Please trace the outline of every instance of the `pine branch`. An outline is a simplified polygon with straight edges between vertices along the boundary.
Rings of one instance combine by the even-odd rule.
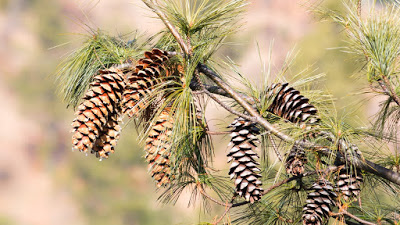
[[[294,143],[294,139],[283,133],[273,126],[269,122],[259,115],[257,111],[243,98],[234,90],[219,77],[215,72],[210,69],[205,65],[201,63],[199,63],[198,67],[197,67],[199,71],[215,82],[215,83],[225,91],[251,115],[251,116],[255,117],[255,122],[259,123],[262,126],[273,134],[285,141],[290,143]]]
[[[198,67],[199,71],[203,73],[212,80],[219,86],[223,89],[245,109],[251,116],[255,117],[257,122],[267,130],[276,136],[285,141],[292,144],[295,141],[290,137],[273,126],[256,112],[244,99],[227,84],[214,72],[205,65],[200,63]],[[400,185],[400,174],[367,160],[363,161],[359,161],[355,162],[351,162],[358,168],[374,174],[390,181],[396,184]],[[332,155],[332,151],[329,149],[304,140],[299,142],[302,147],[307,148],[321,149],[321,153],[327,156]],[[340,161],[346,162],[345,156],[338,155]]]
[[[198,70],[209,78],[218,86],[223,90],[249,113],[249,115],[254,117],[256,122],[273,134],[286,142],[293,144],[295,140],[286,134],[280,131],[261,116],[258,113],[244,98],[226,83],[213,71],[204,64],[199,63],[197,67]],[[400,185],[400,174],[367,160],[363,161],[359,160],[356,162],[349,162],[358,168],[374,174],[390,181],[396,184]],[[158,9],[154,3],[154,0],[143,0],[145,4],[157,14],[174,36],[186,55],[190,55],[190,51],[188,46],[172,24],[168,20],[164,13]],[[317,145],[308,141],[302,141],[298,143],[303,147],[308,148],[321,149],[320,153],[328,156],[332,155],[332,151],[322,146]],[[338,154],[339,160],[345,162],[346,162],[345,157]]]
[[[172,35],[173,35],[180,46],[182,50],[186,55],[190,55],[191,54],[191,50],[185,42],[177,30],[170,22],[167,18],[165,14],[158,8],[154,0],[141,0],[155,13],[156,13],[170,31]]]

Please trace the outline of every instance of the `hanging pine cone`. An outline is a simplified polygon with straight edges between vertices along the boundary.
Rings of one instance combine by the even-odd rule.
[[[95,153],[97,157],[101,159],[105,158],[109,158],[108,157],[110,153],[114,153],[114,148],[116,145],[120,135],[121,128],[118,123],[119,123],[120,118],[119,118],[115,115],[110,118],[104,127],[99,136],[96,140],[91,152],[91,153]]]
[[[125,86],[125,82],[121,71],[114,68],[104,70],[100,70],[98,75],[94,79],[87,93],[85,94],[83,102],[78,106],[76,114],[77,116],[72,123],[73,131],[72,141],[73,147],[80,151],[87,152],[90,148],[92,153],[96,152],[96,156],[102,158],[107,158],[109,153],[113,151],[113,146],[115,146],[120,128],[118,125],[118,119],[121,111],[120,102],[122,98],[122,93]]]
[[[165,109],[158,117],[149,133],[149,135],[146,140],[146,144],[145,148],[146,154],[145,158],[148,163],[148,168],[151,175],[157,182],[157,186],[160,187],[169,184],[172,177],[171,174],[171,163],[170,158],[171,152],[170,145],[170,139],[174,122],[169,109]]]
[[[286,168],[287,173],[292,175],[295,176],[299,176],[303,174],[304,172],[304,166],[307,162],[307,158],[303,147],[295,143],[292,148],[286,160],[285,166]]]
[[[357,197],[360,193],[361,192],[360,188],[363,181],[363,178],[361,173],[356,171],[351,170],[347,167],[343,167],[339,172],[339,174],[337,177],[337,187],[345,201],[356,200]]]
[[[166,73],[164,64],[168,61],[170,56],[168,52],[157,49],[152,49],[152,52],[144,52],[145,58],[139,59],[136,66],[135,70],[130,74],[128,74],[128,82],[124,91],[122,105],[124,110],[123,112],[128,114],[131,118],[134,114],[135,116],[139,110],[145,108],[146,102],[142,99],[146,98],[151,91],[154,86],[158,83],[158,79],[162,76],[168,76],[168,74],[162,74],[163,72]]]
[[[331,211],[331,207],[336,205],[335,200],[337,196],[331,183],[323,178],[318,181],[318,183],[313,183],[312,189],[315,191],[308,194],[306,202],[307,203],[303,210],[303,225],[321,225],[326,223],[328,218]]]
[[[253,150],[257,147],[258,139],[255,135],[259,134],[259,130],[255,124],[242,118],[237,118],[228,126],[234,129],[231,132],[231,141],[228,146],[232,146],[228,154],[228,163],[232,162],[229,173],[231,179],[235,178],[236,192],[250,202],[258,201],[261,197],[262,191],[260,177],[262,176],[259,174],[260,170],[258,167],[259,163],[256,160],[260,157]]]
[[[317,116],[317,110],[314,106],[309,103],[309,99],[299,94],[301,93],[288,85],[288,83],[276,83],[271,86],[268,91],[268,96],[274,96],[274,98],[271,105],[269,106],[268,111],[291,122],[300,124],[305,128],[307,123],[307,125],[315,124],[320,120]]]

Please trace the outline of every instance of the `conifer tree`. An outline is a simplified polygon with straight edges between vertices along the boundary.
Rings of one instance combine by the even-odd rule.
[[[214,221],[209,221],[215,224],[339,224],[400,224],[400,157],[396,153],[386,158],[380,155],[385,147],[397,143],[397,130],[400,118],[400,9],[397,1],[372,2],[364,10],[360,0],[350,0],[343,2],[346,11],[340,12],[315,7],[313,12],[339,24],[347,35],[345,49],[360,66],[360,75],[369,82],[369,91],[387,97],[370,127],[352,127],[334,114],[334,102],[332,97],[310,84],[321,77],[304,74],[289,82],[286,74],[289,63],[274,77],[263,73],[263,85],[255,85],[243,77],[231,61],[225,61],[215,54],[228,36],[237,31],[248,2],[244,0],[163,0],[142,0],[165,25],[165,29],[147,39],[140,35],[129,42],[120,37],[113,37],[101,31],[94,31],[93,36],[63,62],[58,73],[61,91],[67,104],[77,108],[76,118],[73,122],[72,146],[80,151],[93,153],[100,159],[107,158],[118,148],[117,141],[120,135],[125,135],[120,123],[124,120],[135,127],[142,136],[149,172],[162,192],[159,199],[164,203],[175,203],[183,190],[190,190],[194,198],[201,196],[204,201],[224,207],[225,212]],[[205,110],[211,100],[231,113],[232,118],[221,131],[231,136],[227,157],[230,167],[222,177],[213,164],[212,134],[216,133],[209,130]],[[241,80],[245,88],[240,89],[231,85],[231,77]],[[223,67],[224,62],[232,71]]]

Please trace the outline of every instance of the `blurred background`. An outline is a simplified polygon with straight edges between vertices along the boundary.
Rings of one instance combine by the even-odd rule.
[[[0,122],[2,126],[0,133],[0,225],[109,224],[195,224],[211,220],[224,210],[217,208],[207,215],[198,207],[187,207],[188,196],[183,195],[175,206],[163,206],[156,202],[158,194],[144,162],[142,146],[137,140],[136,132],[130,126],[124,129],[116,152],[107,160],[100,162],[93,156],[71,151],[70,124],[73,118],[74,109],[66,107],[58,95],[54,75],[61,60],[81,43],[82,35],[87,33],[88,27],[95,29],[100,28],[114,35],[126,34],[137,29],[150,35],[160,30],[163,26],[140,0],[0,0]],[[267,60],[271,42],[273,71],[277,71],[283,63],[288,51],[295,49],[299,52],[295,69],[313,67],[316,75],[323,72],[327,75],[320,87],[326,88],[335,97],[338,108],[349,105],[353,101],[363,101],[362,97],[349,97],[361,90],[362,82],[349,77],[358,70],[350,56],[335,48],[343,45],[341,28],[329,22],[322,22],[309,11],[309,1],[277,0],[251,0],[242,30],[230,39],[238,44],[221,50],[222,54],[227,54],[238,63],[243,74],[256,82],[261,70],[261,64],[257,50],[257,42],[263,58]],[[216,157],[215,167],[222,170],[228,170],[224,158],[228,138],[223,136],[214,138]],[[373,101],[358,108],[360,118],[368,118],[377,106]],[[210,116],[217,115],[212,123],[221,124],[227,112],[211,104]],[[326,0],[323,5],[340,10],[340,1]]]

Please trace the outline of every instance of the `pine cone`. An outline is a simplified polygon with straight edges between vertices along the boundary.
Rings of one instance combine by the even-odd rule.
[[[107,158],[109,153],[113,151],[108,144],[115,146],[120,127],[118,125],[118,120],[121,111],[120,102],[122,98],[122,93],[125,86],[125,82],[121,71],[115,68],[112,68],[104,70],[100,70],[98,75],[94,77],[94,81],[90,84],[90,88],[83,98],[85,100],[78,106],[76,114],[78,116],[73,120],[72,127],[73,127],[72,132],[73,132],[72,141],[73,147],[80,151],[87,152],[90,148],[92,153],[96,152],[96,156],[102,158]],[[112,139],[115,141],[108,141],[108,139]],[[117,131],[113,133],[111,130]]]
[[[165,62],[169,60],[169,56],[168,52],[153,48],[151,52],[144,52],[145,58],[139,59],[135,69],[132,73],[128,74],[128,83],[123,94],[123,99],[122,103],[123,107],[123,113],[127,113],[131,117],[137,114],[138,110],[145,108],[146,102],[142,100],[149,94],[154,86],[158,83],[157,79],[163,76],[162,72],[166,73],[165,69]],[[168,77],[168,74],[164,75]]]
[[[337,186],[338,190],[342,193],[343,199],[346,201],[352,200],[356,200],[357,196],[361,193],[360,186],[363,181],[363,177],[361,173],[359,172],[350,170],[348,167],[343,167],[339,172],[339,174],[337,178]]]
[[[317,109],[313,105],[309,104],[309,99],[299,94],[301,93],[288,85],[288,83],[276,83],[271,86],[268,90],[268,96],[274,97],[272,104],[269,106],[268,111],[291,122],[301,124],[305,129],[306,125],[315,124],[320,120],[317,116]]]
[[[96,139],[94,146],[92,149],[91,153],[95,153],[98,158],[102,159],[104,158],[108,158],[108,157],[110,153],[114,153],[114,148],[116,145],[120,135],[121,128],[118,124],[119,120],[121,119],[116,116],[112,116],[108,121],[101,132],[100,133],[99,138]]]
[[[336,204],[335,200],[337,196],[331,183],[323,178],[318,181],[318,183],[313,183],[312,189],[315,191],[308,194],[306,202],[306,206],[303,209],[303,225],[318,225],[325,224],[331,210],[331,206],[335,206]]]
[[[146,154],[145,158],[148,163],[148,168],[151,175],[157,182],[158,187],[164,186],[170,183],[171,178],[170,157],[171,153],[170,144],[170,139],[174,122],[169,109],[165,109],[158,117],[154,125],[150,131],[147,139],[145,148]]]
[[[299,176],[304,173],[304,166],[307,162],[307,158],[305,154],[304,148],[303,148],[295,143],[292,148],[286,160],[286,169],[287,173],[292,175],[295,176]]]
[[[259,129],[254,125],[256,124],[241,118],[237,118],[231,123],[229,127],[233,128],[231,135],[231,141],[228,145],[233,147],[229,150],[228,157],[228,163],[232,162],[229,173],[231,179],[235,177],[236,192],[250,202],[258,201],[261,197],[262,191],[260,178],[262,176],[259,174],[260,170],[257,166],[260,164],[256,161],[259,157],[253,150],[257,147],[258,139],[255,135],[259,134]]]

